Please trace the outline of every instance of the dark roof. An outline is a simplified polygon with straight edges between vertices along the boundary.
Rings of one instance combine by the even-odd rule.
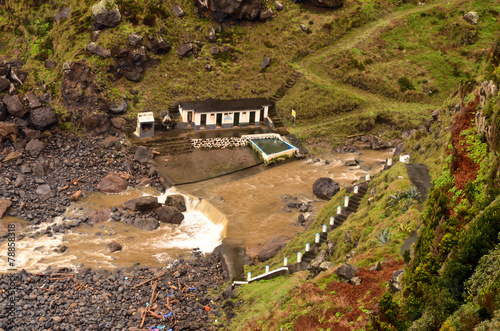
[[[204,101],[190,102],[179,102],[180,107],[184,110],[193,110],[196,112],[220,112],[237,111],[252,110],[259,109],[264,106],[270,106],[271,102],[266,98],[248,98],[244,99],[220,100],[209,99]]]

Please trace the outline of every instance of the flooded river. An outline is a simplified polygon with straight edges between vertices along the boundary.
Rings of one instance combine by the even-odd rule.
[[[150,266],[159,266],[170,260],[182,256],[189,259],[193,248],[198,248],[203,252],[210,252],[225,238],[249,247],[265,243],[270,238],[281,235],[294,236],[303,228],[293,225],[299,215],[298,211],[283,212],[283,195],[295,196],[305,202],[312,201],[314,215],[327,202],[317,199],[312,193],[312,186],[317,177],[330,177],[344,187],[368,173],[373,174],[382,170],[384,161],[393,154],[391,150],[381,151],[366,150],[359,153],[333,154],[323,155],[320,162],[309,160],[298,160],[268,167],[260,166],[229,175],[197,183],[172,188],[165,194],[180,193],[187,197],[187,209],[182,225],[161,224],[159,229],[152,231],[139,230],[133,226],[110,220],[90,226],[83,224],[64,233],[57,233],[50,237],[35,233],[44,231],[47,224],[40,224],[38,228],[28,227],[25,221],[20,222],[24,229],[16,232],[26,236],[17,242],[16,268],[39,272],[50,265],[54,268],[85,266],[110,269],[139,263]],[[108,194],[96,193],[69,207],[64,215],[56,219],[57,223],[70,222],[93,210],[121,206],[123,202],[140,196],[151,195],[160,197],[163,193],[150,188],[128,190],[125,194]],[[110,253],[108,243],[115,241],[123,246],[122,251]],[[347,167],[344,162],[355,158],[359,160],[361,166]],[[4,253],[0,262],[0,269],[7,270],[7,262]],[[12,218],[2,218],[2,224],[20,220]],[[2,253],[7,251],[7,241],[0,244]],[[66,252],[60,253],[61,246],[67,246]]]

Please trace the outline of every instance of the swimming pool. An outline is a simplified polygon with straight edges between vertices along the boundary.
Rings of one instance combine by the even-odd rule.
[[[298,149],[298,148],[278,138],[274,138],[256,139],[250,139],[248,140],[253,149],[257,151],[261,156],[266,164],[276,162],[280,160],[289,158],[294,156]]]

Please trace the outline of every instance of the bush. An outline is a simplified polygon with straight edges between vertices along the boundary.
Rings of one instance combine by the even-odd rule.
[[[398,82],[400,86],[401,92],[404,92],[408,90],[415,90],[415,88],[411,81],[405,76],[398,79]]]

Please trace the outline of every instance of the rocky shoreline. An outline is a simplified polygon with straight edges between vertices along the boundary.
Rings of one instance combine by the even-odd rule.
[[[136,267],[111,271],[83,268],[78,271],[63,268],[58,270],[47,269],[42,273],[32,274],[23,270],[12,274],[0,274],[0,330],[166,330],[213,330],[223,327],[220,316],[234,316],[232,301],[227,300],[235,296],[230,286],[225,291],[219,290],[227,279],[227,273],[223,269],[219,253],[215,252],[208,256],[204,256],[195,249],[195,258],[189,261],[177,260],[162,268]],[[13,306],[13,310],[9,310],[9,302]]]

